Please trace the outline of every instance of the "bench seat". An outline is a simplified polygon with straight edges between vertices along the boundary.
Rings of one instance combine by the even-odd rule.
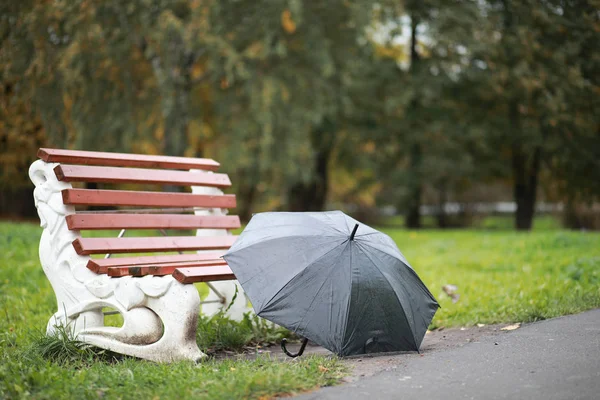
[[[224,252],[209,252],[205,253],[185,254],[179,254],[152,256],[121,257],[97,259],[90,259],[87,264],[87,268],[98,274],[106,274],[109,267],[132,266],[147,265],[173,263],[216,260],[220,258]]]
[[[44,231],[40,244],[40,260],[57,296],[58,310],[48,323],[48,333],[57,325],[71,325],[87,342],[113,351],[158,361],[197,358],[203,357],[195,342],[196,322],[200,305],[199,293],[192,283],[207,282],[212,292],[202,304],[202,311],[218,312],[241,288],[234,280],[235,276],[221,257],[238,237],[229,232],[241,226],[239,217],[225,214],[236,205],[235,195],[224,194],[222,190],[232,186],[227,174],[217,172],[220,163],[210,159],[67,150],[42,148],[38,153],[39,160],[33,163],[29,172],[35,187],[34,196]],[[103,309],[109,307],[123,315],[124,324],[120,329],[104,325]],[[249,311],[243,295],[234,309]],[[178,185],[184,191],[172,192]]]

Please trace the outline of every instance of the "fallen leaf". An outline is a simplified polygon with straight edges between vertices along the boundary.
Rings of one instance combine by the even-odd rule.
[[[516,323],[518,324],[509,325],[502,328],[501,329],[501,330],[508,331],[514,330],[519,328],[520,327],[520,323]]]
[[[485,324],[478,323],[477,326],[477,327],[481,327],[480,328],[485,326]]]
[[[443,286],[442,285],[442,290],[450,297],[451,297],[453,303],[455,303],[459,300],[460,296],[460,295],[455,292],[459,289],[456,285],[448,284]]]
[[[458,289],[459,288],[455,285],[449,284],[442,286],[442,290],[449,296],[456,292]]]
[[[329,369],[321,365],[318,366],[319,371],[325,373],[323,372],[328,372],[329,370]]]

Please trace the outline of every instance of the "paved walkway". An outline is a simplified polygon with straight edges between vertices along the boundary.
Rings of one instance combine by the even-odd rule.
[[[397,362],[386,371],[357,381],[308,393],[297,397],[299,399],[443,399],[447,400],[464,399],[600,399],[600,309],[526,325],[516,330],[499,335],[490,335],[482,337],[461,347],[423,353],[422,357],[395,356]]]

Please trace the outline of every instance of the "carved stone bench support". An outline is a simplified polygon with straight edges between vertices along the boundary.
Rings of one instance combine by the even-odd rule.
[[[159,277],[151,276],[140,278],[129,277],[115,278],[96,274],[86,268],[89,257],[77,255],[71,243],[79,237],[78,232],[69,230],[65,220],[66,215],[75,213],[74,207],[63,205],[61,190],[71,188],[71,184],[58,181],[53,171],[56,165],[38,160],[31,165],[29,175],[35,186],[34,197],[43,230],[40,242],[39,253],[42,267],[52,286],[56,296],[58,310],[50,319],[47,329],[49,334],[59,325],[66,326],[81,340],[115,352],[160,362],[183,360],[197,360],[205,356],[196,345],[196,331],[200,300],[196,288],[192,285],[183,285],[170,276]],[[123,317],[123,327],[104,327],[104,316],[102,310],[105,306],[118,310]]]

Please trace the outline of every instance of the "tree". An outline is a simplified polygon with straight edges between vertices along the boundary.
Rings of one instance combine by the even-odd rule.
[[[382,163],[382,176],[386,177],[387,185],[398,188],[394,197],[398,199],[397,208],[404,211],[406,227],[417,228],[422,226],[420,208],[425,199],[437,205],[437,220],[440,227],[450,226],[450,222],[445,214],[443,205],[468,186],[467,181],[476,174],[472,158],[468,153],[467,116],[458,89],[461,69],[465,62],[467,48],[473,41],[471,28],[474,23],[476,4],[471,1],[457,1],[450,5],[431,0],[426,2],[405,2],[403,8],[389,10],[387,19],[379,29],[384,33],[384,40],[379,39],[378,47],[383,58],[391,58],[395,63],[391,71],[388,67],[384,78],[387,82],[383,96],[385,100],[383,125],[386,131],[380,137],[381,152],[387,160]]]
[[[582,42],[592,43],[594,18],[592,2],[521,2],[504,0],[488,2],[483,8],[478,43],[474,44],[470,75],[471,83],[478,88],[477,101],[472,102],[478,112],[486,117],[489,129],[488,144],[507,156],[512,170],[514,200],[517,204],[515,227],[519,230],[530,230],[532,225],[541,168],[554,160],[565,159],[561,147],[580,148],[580,144],[595,141],[590,135],[595,105],[587,104],[580,109],[582,95],[587,99],[597,85],[583,74],[587,64],[580,52]],[[586,165],[578,161],[584,153],[570,152],[568,158],[576,165]],[[568,178],[580,181],[575,175],[565,174]],[[569,29],[579,34],[566,35]]]
[[[221,2],[219,19],[226,22],[222,26],[227,28],[219,36],[226,36],[237,53],[241,55],[239,73],[223,82],[224,91],[219,108],[225,113],[220,118],[227,123],[228,141],[240,141],[250,147],[251,158],[245,157],[244,177],[251,177],[249,185],[256,186],[260,180],[284,188],[279,204],[287,203],[286,208],[293,210],[323,210],[328,191],[331,157],[337,144],[337,135],[345,127],[345,118],[353,103],[349,91],[357,77],[358,67],[352,64],[362,63],[360,40],[371,14],[371,5],[366,2],[321,1],[307,2],[237,2],[233,8],[226,2]],[[243,136],[235,136],[243,131]]]

